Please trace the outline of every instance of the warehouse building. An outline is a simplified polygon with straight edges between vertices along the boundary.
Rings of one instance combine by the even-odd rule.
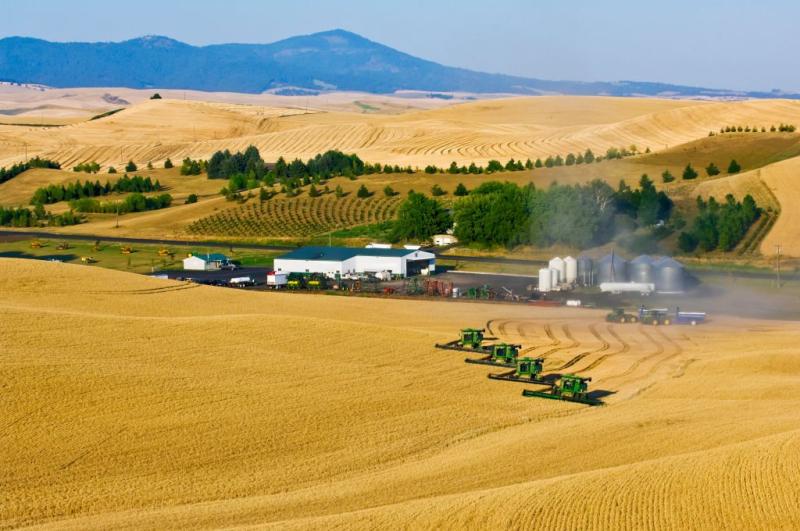
[[[406,249],[326,247],[315,246],[301,248],[274,259],[274,270],[285,273],[321,273],[329,276],[340,275],[349,275],[372,274],[388,271],[393,275],[404,277],[432,273],[435,268],[435,254],[426,251]]]
[[[183,266],[184,270],[204,271],[220,270],[218,269],[230,268],[232,265],[226,255],[218,253],[212,253],[208,254],[191,255],[184,259],[183,260]]]

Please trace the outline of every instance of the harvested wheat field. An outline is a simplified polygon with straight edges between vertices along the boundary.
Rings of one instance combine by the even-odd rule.
[[[324,528],[721,528],[790,528],[800,526],[800,392],[797,324],[718,318],[704,326],[651,328],[605,324],[599,311],[537,308],[500,304],[410,301],[249,292],[184,284],[77,265],[0,259],[0,378],[1,382],[0,526],[40,526],[74,529],[236,527]],[[497,337],[522,343],[527,353],[544,356],[546,372],[571,371],[593,377],[592,388],[609,393],[600,408],[520,396],[523,384],[486,379],[495,368],[463,364],[463,353],[433,349],[434,342],[452,339],[460,326],[487,326]]]
[[[332,148],[357,153],[366,161],[424,167],[429,164],[445,166],[452,162],[485,164],[488,160],[559,155],[591,149],[600,154],[610,147],[635,145],[660,150],[695,140],[726,125],[767,126],[800,121],[800,103],[786,100],[765,100],[721,102],[634,98],[548,96],[477,101],[441,108],[386,114],[299,107],[272,107],[253,105],[175,100],[144,101],[105,118],[61,127],[0,126],[0,167],[23,158],[25,145],[30,155],[36,154],[60,161],[66,167],[93,159],[103,165],[121,165],[131,159],[139,163],[159,163],[168,157],[178,161],[187,156],[206,158],[219,149],[242,149],[255,144],[265,157],[273,160],[279,156],[308,158]]]

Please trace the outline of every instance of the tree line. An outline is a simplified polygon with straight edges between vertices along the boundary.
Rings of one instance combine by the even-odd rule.
[[[23,163],[17,163],[8,168],[0,168],[0,183],[5,182],[32,168],[37,168],[60,169],[60,163],[51,160],[35,157]]]
[[[42,205],[40,204],[33,209],[24,207],[16,208],[5,208],[0,205],[0,226],[19,227],[28,227],[44,225],[53,226],[61,226],[74,225],[81,222],[81,217],[70,211],[56,215],[45,211]]]
[[[754,222],[761,216],[761,210],[751,195],[747,194],[741,202],[737,201],[731,193],[725,196],[725,202],[720,204],[711,196],[706,202],[701,196],[696,199],[698,213],[690,230],[682,232],[679,236],[678,243],[680,249],[685,252],[692,252],[698,249],[706,252],[715,250],[730,251],[740,242]]]
[[[169,194],[163,194],[153,197],[147,197],[140,193],[134,193],[119,201],[115,201],[101,202],[96,199],[87,197],[71,201],[70,205],[75,211],[85,213],[117,213],[122,214],[152,210],[162,209],[170,206],[172,202],[172,196]]]
[[[65,200],[70,200],[95,197],[107,195],[113,193],[146,192],[161,191],[162,187],[158,179],[154,181],[149,177],[134,176],[130,177],[126,175],[113,183],[108,181],[103,185],[97,180],[93,183],[89,181],[82,182],[78,181],[64,185],[52,184],[38,189],[34,192],[30,204],[50,204]]]
[[[759,132],[759,127],[755,126],[751,127],[738,125],[740,126],[727,126],[720,128],[719,133],[720,134],[739,132]],[[777,127],[773,124],[768,131],[772,132],[795,132],[796,128],[794,125],[781,123]],[[760,132],[764,133],[768,132],[766,126],[761,126]],[[714,131],[709,131],[709,136],[715,136]]]

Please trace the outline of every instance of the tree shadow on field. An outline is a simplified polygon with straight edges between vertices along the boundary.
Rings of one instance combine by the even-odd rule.
[[[52,261],[70,261],[75,260],[79,257],[74,254],[59,254],[35,255],[21,251],[5,251],[0,253],[0,258],[15,258],[30,259]]]

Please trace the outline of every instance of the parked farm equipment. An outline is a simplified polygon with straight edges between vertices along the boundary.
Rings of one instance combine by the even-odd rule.
[[[559,380],[557,384],[548,391],[523,390],[522,395],[528,397],[535,397],[567,401],[581,403],[593,406],[596,405],[602,405],[602,401],[588,396],[588,383],[592,379],[588,377],[582,377],[570,374],[562,376]]]
[[[536,358],[525,357],[516,359],[516,363],[515,370],[507,373],[497,374],[488,374],[489,379],[511,381],[526,383],[534,383],[546,385],[552,385],[552,383],[544,380],[541,374],[543,369],[544,358]]]
[[[466,358],[465,361],[467,363],[506,367],[515,367],[521,345],[502,343],[497,343],[484,348],[490,355],[480,359]]]

